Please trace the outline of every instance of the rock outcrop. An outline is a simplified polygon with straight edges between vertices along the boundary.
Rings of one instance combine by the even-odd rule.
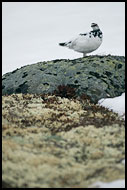
[[[109,97],[113,97],[121,95],[125,90],[125,86],[124,88],[125,82],[125,57],[121,56],[113,56],[109,55],[107,56],[90,56],[73,60],[57,60],[45,62],[41,62],[34,64],[25,66],[12,72],[3,75],[2,80],[2,95],[8,94],[17,93],[47,94],[51,93],[52,94],[57,91],[59,86],[66,86],[71,88],[75,92],[74,95],[76,96],[80,96],[84,94],[88,95],[95,104],[99,99]]]

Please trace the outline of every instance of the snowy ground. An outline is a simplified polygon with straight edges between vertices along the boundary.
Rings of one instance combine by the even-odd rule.
[[[125,94],[124,92],[121,96],[113,98],[108,98],[104,99],[104,98],[98,101],[98,105],[99,104],[115,112],[119,114],[119,116],[124,118],[125,120]]]
[[[125,188],[125,180],[118,180],[111,182],[107,183],[101,182],[99,181],[95,183],[91,186],[90,187],[90,188],[94,187],[92,188]]]

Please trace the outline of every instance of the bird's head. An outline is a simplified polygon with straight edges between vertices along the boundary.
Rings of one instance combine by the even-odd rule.
[[[92,23],[91,26],[93,29],[94,30],[98,30],[99,28],[99,27],[96,23]]]

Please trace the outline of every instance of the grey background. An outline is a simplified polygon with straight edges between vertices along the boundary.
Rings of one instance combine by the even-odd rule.
[[[44,61],[56,59],[74,59],[82,56],[82,54],[66,48],[61,47],[57,44],[60,42],[63,42],[70,39],[80,33],[86,32],[91,30],[90,26],[92,22],[98,23],[98,24],[103,32],[104,37],[102,45],[96,51],[91,53],[92,55],[97,54],[102,55],[106,54],[121,55],[125,55],[125,2],[35,2],[3,2],[2,5],[2,74],[6,73],[25,65],[35,63],[40,61]]]

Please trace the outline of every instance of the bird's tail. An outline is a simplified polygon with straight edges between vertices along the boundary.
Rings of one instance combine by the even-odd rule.
[[[65,46],[67,44],[65,43],[59,43],[60,46]]]

